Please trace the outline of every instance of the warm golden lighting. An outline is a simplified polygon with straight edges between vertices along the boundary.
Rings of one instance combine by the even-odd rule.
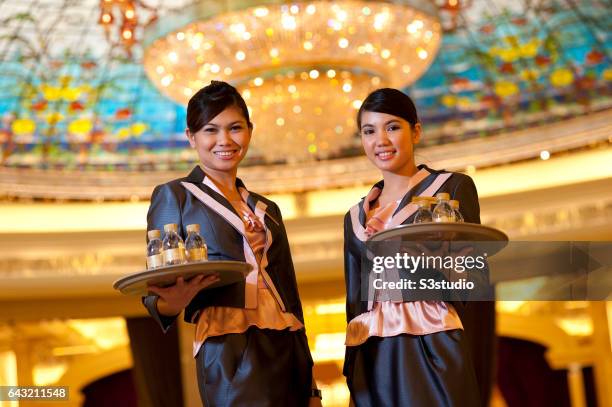
[[[4,351],[0,353],[0,382],[3,385],[17,385],[17,362],[15,353],[11,351]],[[0,400],[0,406],[10,406],[9,402],[4,403]]]
[[[496,304],[496,309],[498,312],[505,313],[514,313],[518,312],[521,307],[525,304],[525,301],[497,301]]]
[[[316,305],[315,310],[317,315],[340,314],[344,314],[346,311],[346,306],[345,302],[335,302],[329,303],[321,303]]]
[[[346,335],[343,331],[338,333],[324,333],[316,335],[314,347],[311,350],[312,356],[315,362],[334,361],[343,361],[345,353],[345,348],[344,344]]]
[[[318,69],[305,72],[290,71],[284,75],[277,75],[270,79],[256,78],[253,87],[243,90],[242,94],[251,109],[252,119],[255,124],[254,136],[251,142],[252,152],[272,160],[304,161],[313,156],[328,157],[348,143],[353,134],[355,124],[353,120],[350,127],[346,125],[347,118],[353,119],[355,111],[351,109],[360,95],[364,95],[374,89],[366,74],[352,74],[347,70],[342,83],[331,77],[328,70],[324,76]],[[332,112],[342,112],[340,117]],[[323,92],[326,87],[329,91]]]
[[[34,366],[32,374],[33,374],[33,381],[36,386],[47,386],[55,384],[62,376],[66,371],[68,367],[66,363],[59,363],[53,363],[39,364]]]
[[[591,318],[587,315],[581,315],[583,316],[571,317],[567,317],[557,318],[556,323],[559,327],[569,335],[574,336],[588,336],[592,335],[593,331],[593,324]]]
[[[125,345],[129,343],[125,321],[123,318],[105,318],[103,319],[94,319],[80,320],[74,319],[68,321],[68,326],[80,334],[80,335],[93,341],[94,344],[102,350],[106,350],[120,346]]]
[[[254,96],[247,101],[254,114],[253,122],[259,127],[252,154],[259,154],[269,160],[280,159],[294,161],[328,157],[344,148],[355,133],[355,126],[346,126],[347,117],[354,115],[354,100],[361,100],[373,89],[380,86],[405,87],[420,77],[430,65],[438,50],[442,34],[435,5],[417,0],[406,0],[395,2],[346,0],[337,2],[319,1],[300,3],[263,4],[257,1],[245,1],[220,13],[211,13],[205,2],[180,11],[182,17],[191,16],[191,22],[186,24],[177,16],[169,15],[146,29],[144,62],[146,73],[164,94],[184,105],[195,90],[215,80],[225,80],[237,86],[241,92],[252,91]],[[304,136],[311,131],[317,139],[308,143]]]
[[[347,386],[346,387],[346,382],[342,379],[336,381],[331,384],[320,384],[319,387],[322,391],[325,396],[325,400],[322,404],[326,407],[330,406],[332,407],[341,406],[343,407],[349,405],[350,393]]]
[[[93,353],[98,353],[101,349],[91,343],[90,345],[81,345],[69,346],[57,347],[52,349],[52,355],[56,357],[69,356],[79,355]]]

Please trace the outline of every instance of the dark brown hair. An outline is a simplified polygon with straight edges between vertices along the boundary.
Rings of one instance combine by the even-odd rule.
[[[419,122],[415,104],[409,96],[399,90],[391,88],[381,88],[369,94],[362,104],[357,115],[357,119],[358,129],[361,129],[361,116],[364,111],[384,113],[400,117],[408,122],[413,128]]]
[[[244,100],[236,88],[226,82],[218,81],[211,81],[211,84],[201,89],[192,96],[188,103],[186,120],[188,129],[191,133],[195,133],[201,129],[215,117],[228,107],[235,106],[241,111],[248,124],[249,128],[253,127],[250,121],[248,109]]]

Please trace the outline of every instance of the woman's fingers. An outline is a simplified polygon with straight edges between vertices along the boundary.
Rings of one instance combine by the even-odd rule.
[[[164,298],[167,296],[168,292],[168,288],[166,288],[154,285],[148,285],[148,291],[149,291],[163,298]]]
[[[193,292],[197,293],[202,289],[207,287],[219,281],[219,277],[217,273],[207,275],[203,274],[199,274],[188,280],[183,284],[181,289],[193,293]]]
[[[413,257],[417,257],[421,255],[422,254],[418,251],[414,249],[410,248],[405,248],[404,251],[406,253]]]
[[[188,280],[187,281],[186,285],[192,286],[196,285],[200,283],[204,277],[204,275],[200,274],[197,275]]]
[[[474,251],[474,247],[470,246],[466,246],[468,247],[464,247],[459,253],[459,256],[466,256],[466,255],[471,253]]]
[[[431,249],[425,245],[420,243],[416,243],[415,246],[420,250],[423,255],[428,256],[435,256],[444,255],[445,251],[444,249],[444,245],[442,245],[436,249]]]
[[[445,241],[442,243],[441,250],[444,255],[447,255],[449,250],[449,243],[448,241]]]
[[[194,277],[189,280],[188,280],[187,284],[190,286],[198,286],[202,284],[202,283],[215,276],[217,275],[215,274],[206,275],[204,274],[199,274]]]
[[[162,287],[154,285],[149,285],[148,290],[152,293],[157,295],[164,299],[179,298],[191,295],[198,292],[202,289],[207,287],[219,281],[220,279],[218,273],[208,274],[210,275],[199,274],[190,279],[185,281],[184,277],[178,277],[174,285],[167,287]]]
[[[204,277],[202,281],[211,280],[215,280],[215,281],[219,279],[219,274],[217,273],[213,273],[215,274],[211,274]]]
[[[414,245],[422,252],[420,253],[422,253],[427,256],[431,256],[432,254],[432,252],[422,244],[418,243]]]

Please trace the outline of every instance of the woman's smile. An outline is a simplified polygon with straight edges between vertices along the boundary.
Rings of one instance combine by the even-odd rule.
[[[392,150],[387,150],[375,153],[375,155],[379,160],[386,161],[390,160],[396,155],[397,151],[394,149]]]
[[[216,157],[222,160],[230,160],[234,159],[238,152],[238,151],[239,150],[235,149],[233,150],[229,150],[217,151],[213,152]]]

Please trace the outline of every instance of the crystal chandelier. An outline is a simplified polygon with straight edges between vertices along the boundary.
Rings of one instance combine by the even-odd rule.
[[[184,105],[194,92],[214,80],[223,80],[235,85],[246,100],[256,126],[251,153],[268,162],[291,162],[333,157],[350,145],[356,130],[355,113],[368,92],[383,86],[404,87],[418,79],[430,65],[439,48],[442,33],[435,6],[432,2],[413,0],[381,1],[320,1],[293,3],[249,0],[236,3],[210,0],[199,2],[172,15],[165,16],[146,28],[144,64],[147,75],[166,96]]]

